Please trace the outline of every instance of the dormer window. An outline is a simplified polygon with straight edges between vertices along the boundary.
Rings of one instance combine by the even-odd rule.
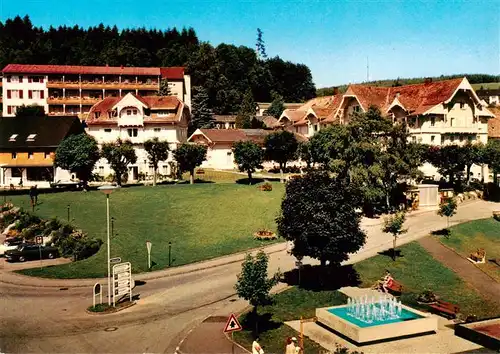
[[[35,141],[36,134],[31,134],[27,137],[26,141]]]
[[[10,142],[15,142],[18,135],[19,134],[13,134],[9,139]]]

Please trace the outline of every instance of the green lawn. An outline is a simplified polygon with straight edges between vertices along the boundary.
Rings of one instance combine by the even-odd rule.
[[[114,235],[111,241],[111,256],[121,258],[132,263],[134,273],[147,271],[147,259],[146,240],[152,241],[152,260],[155,264],[153,270],[161,269],[168,266],[168,242],[172,242],[172,265],[177,266],[233,253],[269,244],[268,242],[253,240],[253,233],[261,228],[275,229],[275,218],[278,212],[284,188],[280,183],[273,183],[273,191],[265,192],[258,190],[256,186],[229,184],[204,183],[192,185],[166,185],[123,188],[114,192],[110,198],[111,216],[115,218],[114,227]],[[106,208],[105,197],[99,190],[89,192],[69,192],[40,195],[36,213],[44,218],[57,217],[63,219],[67,219],[67,205],[70,205],[70,212],[73,223],[90,234],[106,241]],[[106,275],[106,245],[104,244],[96,255],[85,260],[58,266],[21,271],[25,274],[47,277],[70,278],[98,277]],[[28,209],[29,205],[29,196],[11,196],[13,203]]]
[[[479,267],[499,282],[500,282],[500,266],[488,261],[488,259],[496,258],[500,259],[500,222],[492,218],[473,221],[455,226],[450,229],[450,234],[448,237],[436,236],[440,242],[452,248],[465,257],[467,257],[479,248],[485,249],[487,262],[483,264],[476,265]]]
[[[282,322],[287,321],[300,319],[301,315],[304,319],[315,317],[315,308],[344,304],[347,300],[345,295],[337,291],[311,291],[302,289],[293,287],[273,296],[273,304],[260,308],[258,312],[260,316],[259,326],[260,330],[259,341],[266,353],[280,353],[284,352],[286,338],[295,336],[299,339],[299,334],[291,328],[286,325]],[[250,313],[241,316],[240,320],[242,325],[245,330],[235,333],[235,339],[246,348],[250,350],[253,339],[252,334],[253,323]],[[304,342],[305,353],[318,353],[322,351],[322,347],[305,337]]]
[[[478,90],[482,87],[485,89],[499,89],[500,87],[500,83],[496,82],[497,83],[493,82],[491,83],[487,83],[471,84],[471,86],[475,89],[473,90]]]
[[[433,291],[442,299],[459,305],[464,316],[473,314],[483,319],[500,315],[500,308],[496,305],[484,300],[474,289],[469,286],[452,271],[430,256],[417,242],[413,242],[400,247],[402,256],[393,261],[390,257],[379,255],[355,264],[354,268],[359,276],[360,287],[369,287],[385,273],[385,269],[389,269],[397,281],[403,284],[403,294],[400,299],[407,305],[424,311],[428,309],[418,304],[415,299],[422,291],[429,289]],[[278,353],[283,352],[284,342],[287,336],[294,336],[298,337],[298,333],[282,323],[286,321],[314,317],[316,308],[339,305],[346,303],[346,296],[337,291],[315,290],[309,290],[293,287],[288,290],[274,296],[273,305],[260,308],[259,313],[263,319],[264,325],[261,324],[260,343],[266,352]],[[235,338],[248,349],[251,345],[253,323],[249,320],[251,313],[241,316],[241,321],[245,330],[236,334]],[[321,353],[321,347],[315,342],[307,340],[305,346],[305,353]],[[331,275],[324,280],[332,279]],[[313,273],[318,274],[317,270]]]
[[[403,290],[402,301],[410,306],[419,307],[415,300],[419,293],[427,289],[433,291],[442,299],[459,305],[462,313],[466,315],[473,314],[479,317],[490,317],[500,315],[500,308],[494,304],[486,301],[479,294],[452,271],[436,260],[417,243],[413,242],[399,248],[402,254],[395,262],[390,257],[379,255],[356,264],[355,269],[360,275],[363,287],[369,287],[384,274],[385,268],[389,270],[397,281],[403,284]]]

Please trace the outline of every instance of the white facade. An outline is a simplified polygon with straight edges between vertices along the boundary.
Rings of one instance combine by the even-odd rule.
[[[26,75],[11,75],[2,77],[3,116],[14,116],[16,111],[17,107],[24,105],[35,105],[43,106],[46,112],[48,112],[48,103],[47,105],[48,90],[46,86],[47,76],[41,75],[30,76]]]
[[[50,181],[33,181],[28,179],[28,172],[26,167],[22,169],[20,177],[12,176],[12,168],[3,169],[0,164],[0,186],[4,187],[8,187],[12,185],[17,188],[20,184],[21,180],[24,187],[28,187],[36,185],[40,188],[50,188]],[[53,168],[54,172],[54,182],[61,181],[68,181],[72,179],[76,181],[76,175],[67,170],[62,169],[58,167],[57,168]]]
[[[119,75],[121,68],[110,68],[110,74],[102,74],[102,70],[109,67],[100,67],[94,72],[86,67],[80,67],[84,74],[76,74],[72,72],[64,73],[64,66],[40,65],[38,73],[33,73],[29,65],[23,70],[23,65],[11,64],[6,67],[13,65],[21,68],[15,72],[10,69],[4,70],[2,82],[3,116],[14,116],[17,108],[22,105],[31,105],[35,104],[44,107],[46,113],[50,115],[59,115],[76,114],[83,118],[90,110],[94,104],[106,97],[122,97],[131,92],[137,95],[157,95],[162,77],[160,73],[161,68],[148,68],[155,75]],[[189,75],[177,75],[172,78],[166,77],[172,94],[186,104],[189,109],[191,105],[191,80]],[[57,74],[43,73],[45,69],[51,72],[57,72]]]
[[[145,114],[146,105],[138,99],[129,93],[119,101],[113,108],[117,113],[116,122],[96,121],[88,123],[87,133],[95,138],[101,148],[102,144],[114,142],[118,139],[129,140],[134,146],[137,158],[136,163],[128,165],[128,181],[135,181],[140,179],[140,174],[146,176],[147,179],[152,178],[154,171],[153,167],[149,162],[148,156],[144,148],[144,142],[148,140],[156,137],[161,141],[168,141],[170,149],[168,159],[159,163],[157,174],[166,175],[172,174],[173,152],[177,146],[187,140],[188,115],[183,111],[185,106],[181,103],[179,108],[180,112],[175,112],[179,117],[179,121],[173,121],[169,123],[162,121],[155,123],[153,119]],[[102,158],[97,162],[93,172],[104,178],[114,173],[106,159]]]

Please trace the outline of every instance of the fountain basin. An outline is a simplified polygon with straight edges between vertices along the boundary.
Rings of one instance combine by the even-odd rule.
[[[358,344],[365,344],[415,335],[432,333],[437,331],[438,327],[438,318],[429,314],[424,313],[403,305],[400,318],[380,321],[374,321],[371,323],[366,323],[357,319],[347,315],[348,309],[346,304],[338,306],[316,309],[316,316],[319,323],[348,338]]]

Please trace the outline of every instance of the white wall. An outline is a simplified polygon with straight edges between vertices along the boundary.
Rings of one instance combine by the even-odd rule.
[[[22,105],[31,105],[36,104],[44,107],[45,111],[48,112],[48,106],[47,102],[48,90],[46,86],[47,82],[47,76],[35,75],[35,76],[43,78],[43,83],[28,82],[28,75],[7,75],[2,77],[2,88],[3,110],[3,116],[15,116],[14,109],[11,114],[8,114],[8,106],[18,107]],[[44,99],[29,98],[28,90],[40,90],[44,92]],[[8,98],[7,91],[10,90],[23,90],[23,98]],[[10,82],[6,81],[9,76],[11,78]],[[18,82],[14,82],[14,78],[18,78]]]

